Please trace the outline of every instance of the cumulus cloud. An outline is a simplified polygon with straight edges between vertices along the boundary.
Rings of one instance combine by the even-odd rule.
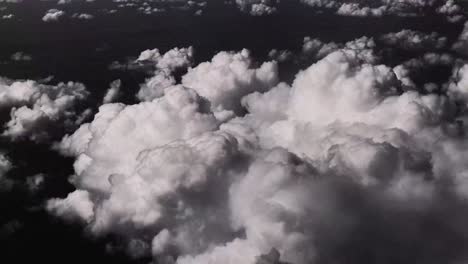
[[[455,99],[461,100],[461,102],[468,102],[468,65],[466,64],[459,68],[455,68],[453,75],[453,80],[449,83],[448,88],[448,93]]]
[[[94,16],[90,14],[86,13],[76,13],[72,15],[72,18],[75,18],[81,20],[90,20],[94,18]]]
[[[5,111],[10,111],[10,119],[4,126],[4,130],[1,135],[14,139],[23,138],[27,138],[34,141],[40,141],[49,138],[51,130],[55,124],[73,125],[77,115],[76,105],[88,96],[88,92],[83,84],[70,82],[68,83],[60,83],[56,85],[48,85],[29,80],[25,81],[16,81],[0,78],[0,110]]]
[[[301,50],[294,52],[287,50],[271,50],[268,54],[270,58],[279,62],[292,61],[301,65],[308,65],[321,59],[334,52],[339,50],[349,56],[356,58],[359,62],[376,63],[380,58],[375,53],[376,44],[373,38],[363,37],[343,43],[337,42],[325,42],[317,38],[304,37]]]
[[[46,204],[49,211],[66,219],[80,221],[95,235],[116,234],[125,238],[133,256],[152,255],[157,263],[201,264],[238,263],[246,264],[283,263],[357,263],[378,261],[382,263],[456,263],[466,257],[463,247],[468,241],[467,219],[468,176],[465,113],[459,106],[467,103],[466,65],[457,69],[445,93],[430,93],[411,83],[411,76],[402,74],[421,64],[453,64],[453,57],[430,52],[419,59],[402,64],[402,68],[381,65],[373,50],[375,43],[371,38],[363,38],[343,44],[327,44],[308,38],[304,42],[304,51],[319,56],[317,62],[298,72],[292,84],[279,83],[276,62],[255,63],[248,51],[218,53],[213,59],[188,69],[178,85],[171,73],[177,68],[189,67],[188,53],[175,48],[167,58],[156,50],[143,52],[138,60],[158,65],[155,76],[164,73],[169,81],[153,90],[155,95],[135,105],[104,104],[91,123],[83,124],[74,134],[64,137],[58,149],[64,154],[75,157],[73,183],[78,189],[65,198],[51,200]],[[412,32],[401,37],[413,43]]]
[[[449,21],[454,22],[458,22],[460,21],[465,17],[462,15],[463,11],[460,5],[457,4],[455,0],[446,0],[444,4],[440,6],[437,10],[438,13],[446,15]]]
[[[159,49],[146,50],[141,53],[134,63],[138,65],[149,65],[156,68],[152,77],[146,80],[138,92],[137,97],[142,101],[150,101],[161,96],[164,92],[164,89],[175,84],[174,72],[176,71],[185,69],[191,65],[193,57],[193,50],[192,46],[187,48],[175,48],[168,51],[164,54],[160,54]]]
[[[78,219],[82,219],[85,221],[90,221],[93,216],[93,203],[89,199],[89,192],[79,190],[69,194],[65,199],[52,199],[48,201],[47,205],[47,209],[51,211],[55,214],[63,217],[70,220]]]
[[[55,9],[51,9],[46,12],[46,14],[42,17],[42,21],[46,22],[50,22],[57,21],[63,16],[65,15],[65,12],[61,10]]]
[[[257,68],[254,67],[248,50],[243,50],[239,53],[227,52],[221,52],[214,56],[211,62],[202,63],[195,67],[188,70],[188,73],[182,77],[182,84],[196,91],[196,92],[210,101],[213,109],[221,110],[242,111],[240,103],[240,99],[244,96],[255,91],[264,91],[273,86],[278,82],[278,77],[277,66],[275,62],[268,62],[264,63]]]
[[[466,50],[468,46],[468,22],[465,22],[463,29],[461,33],[458,38],[458,40],[454,43],[452,48],[457,52],[461,54],[466,55],[468,54]]]
[[[443,48],[447,42],[447,38],[439,36],[435,31],[429,34],[425,34],[421,32],[410,30],[403,30],[395,33],[389,33],[382,36],[381,39],[387,44],[397,46],[406,49],[412,50],[429,49],[431,50]]]
[[[236,4],[243,10],[248,12],[252,15],[257,16],[267,15],[275,13],[277,10],[275,6],[278,2],[275,0],[236,0]]]

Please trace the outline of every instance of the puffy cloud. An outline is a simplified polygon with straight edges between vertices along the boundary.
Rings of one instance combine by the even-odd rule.
[[[218,53],[210,62],[198,64],[182,77],[182,85],[174,85],[175,79],[154,100],[133,105],[104,104],[91,123],[82,125],[74,134],[65,137],[60,144],[61,152],[76,157],[73,182],[77,190],[64,199],[51,199],[47,205],[50,211],[67,219],[81,219],[97,235],[111,233],[124,236],[134,257],[151,254],[158,263],[202,264],[235,263],[249,264],[260,263],[359,263],[371,259],[380,259],[383,263],[404,262],[454,263],[465,255],[463,250],[451,253],[452,246],[458,247],[468,241],[465,212],[453,218],[453,210],[464,212],[467,206],[464,200],[468,195],[466,156],[468,151],[464,133],[466,116],[458,110],[458,102],[467,103],[463,93],[464,66],[446,94],[421,93],[417,86],[405,87],[398,69],[378,64],[372,50],[375,43],[368,37],[328,49],[316,41],[306,39],[304,49],[313,53],[317,50],[328,50],[318,62],[299,72],[291,85],[278,82],[275,62],[267,62],[257,68],[247,51]],[[429,63],[442,63],[451,59],[429,53],[420,60]],[[142,58],[159,64],[160,52],[148,51]],[[427,248],[427,241],[438,241],[439,252]],[[232,118],[221,118],[221,110],[233,110]],[[370,248],[374,251],[367,257],[353,252],[364,252]],[[420,63],[408,61],[407,68]]]
[[[453,81],[449,84],[448,88],[448,92],[450,96],[451,96],[455,99],[460,100],[463,102],[468,102],[468,65],[464,64],[461,68],[456,68],[453,75]]]
[[[90,14],[84,13],[76,13],[72,15],[72,18],[74,18],[82,20],[89,20],[94,18],[94,16]]]
[[[453,0],[435,1],[437,0],[402,0],[398,1],[388,0],[380,0],[374,1],[368,0],[356,1],[348,0],[344,1],[332,0],[300,0],[303,2],[314,7],[324,8],[334,10],[338,15],[359,16],[373,16],[396,15],[407,16],[412,15],[412,16],[420,14],[426,9],[429,8],[440,13],[448,16],[452,20],[456,20],[454,16],[459,16],[460,8],[459,6],[455,4]]]
[[[91,221],[93,214],[93,204],[90,200],[88,192],[79,190],[69,194],[65,199],[52,199],[47,202],[47,209],[52,212],[56,215],[61,216],[69,220],[77,220]]]
[[[67,126],[73,124],[77,114],[76,109],[78,102],[82,101],[88,96],[88,92],[83,84],[70,82],[68,83],[60,83],[55,86],[38,83],[34,81],[13,81],[5,79],[0,79],[0,110],[6,110],[10,109],[10,119],[5,125],[5,129],[1,135],[15,139],[20,138],[28,138],[32,140],[37,141],[48,139],[50,135],[50,129],[47,127],[52,127],[56,124],[63,123]]]
[[[431,50],[443,48],[447,44],[447,39],[444,37],[440,37],[437,33],[433,32],[429,34],[425,34],[421,32],[409,30],[404,30],[394,33],[389,33],[382,36],[381,38],[386,44],[398,46],[405,49],[415,50],[426,49],[431,49]]]
[[[110,184],[107,178],[103,178],[99,175],[126,174],[133,170],[133,165],[127,164],[126,160],[132,160],[136,163],[136,159],[140,152],[146,149],[169,143],[175,140],[183,138],[189,138],[214,129],[218,126],[218,122],[214,116],[209,110],[209,103],[192,91],[181,86],[176,86],[164,90],[164,96],[150,102],[146,102],[131,106],[127,106],[120,104],[108,104],[101,107],[93,122],[82,126],[75,134],[63,140],[63,150],[71,154],[81,154],[79,159],[75,164],[75,168],[80,171],[80,185],[87,186],[95,186],[92,188],[104,192],[110,188]],[[93,160],[99,161],[106,156],[108,166],[99,162],[93,162]],[[114,156],[108,154],[109,150],[119,155]],[[129,140],[120,140],[123,135]],[[100,180],[97,185],[95,180]]]
[[[51,9],[46,12],[46,14],[42,17],[42,21],[46,22],[50,22],[57,21],[63,16],[65,15],[65,12],[61,10],[55,9]]]
[[[156,68],[154,75],[145,82],[140,89],[137,96],[141,101],[150,101],[163,95],[165,89],[175,84],[175,77],[173,76],[174,72],[183,69],[185,69],[191,65],[193,57],[193,47],[187,48],[175,48],[168,51],[165,54],[161,55],[158,49],[146,50],[141,53],[135,62],[136,64],[150,65]]]
[[[438,53],[427,53],[422,56],[418,58],[413,58],[398,65],[393,68],[393,70],[398,78],[402,83],[405,88],[403,89],[408,89],[409,86],[412,89],[416,89],[416,84],[412,81],[412,76],[425,70],[432,67],[437,67],[444,66],[451,67],[455,60],[453,56],[449,54],[445,53],[440,54]],[[429,92],[434,92],[435,89],[425,89]],[[426,83],[426,85],[432,86],[436,84]]]
[[[465,17],[462,15],[462,11],[463,13],[461,6],[458,5],[455,0],[446,0],[444,4],[440,6],[437,10],[438,13],[443,14],[447,16],[449,21],[453,22],[457,22],[463,19]]]
[[[266,91],[278,82],[278,77],[277,66],[275,62],[268,62],[264,63],[258,68],[253,67],[249,52],[245,49],[238,53],[226,52],[221,52],[214,56],[211,62],[202,63],[194,68],[189,69],[188,73],[182,77],[182,84],[196,91],[196,92],[210,101],[213,109],[220,110],[231,110],[237,112],[241,112],[242,108],[240,104],[240,99],[244,96],[255,91]]]
[[[147,62],[154,63],[157,68],[161,70],[165,70],[171,72],[176,70],[180,68],[187,67],[191,64],[193,53],[194,52],[192,46],[187,48],[175,48],[168,51],[165,54],[161,55],[158,49],[148,50],[143,51],[140,55],[136,61],[139,62]]]
[[[277,10],[275,6],[277,4],[277,0],[236,0],[236,4],[243,10],[250,13],[252,15],[256,16],[267,15],[275,13]]]
[[[200,95],[208,99],[211,103],[212,108],[218,111],[232,111],[241,112],[240,98],[254,91],[263,91],[275,85],[278,80],[278,70],[275,62],[266,62],[256,69],[252,62],[249,51],[244,50],[238,53],[230,52],[221,52],[214,56],[211,62],[205,62],[200,64],[193,68],[189,68],[187,73],[182,76],[182,84],[185,86],[194,90]],[[157,98],[163,95],[165,89],[174,85],[176,80],[173,74],[176,70],[187,68],[191,63],[193,55],[193,48],[176,49],[169,51],[163,55],[160,54],[158,49],[144,51],[140,55],[136,62],[154,64],[156,68],[154,75],[143,84],[137,96],[140,100],[147,101]],[[230,98],[237,98],[233,100]]]
[[[466,55],[468,54],[466,51],[466,50],[468,46],[468,23],[467,21],[464,25],[463,29],[459,36],[457,40],[453,45],[453,49],[461,54]]]

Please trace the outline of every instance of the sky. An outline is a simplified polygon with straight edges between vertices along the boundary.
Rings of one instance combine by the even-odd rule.
[[[95,263],[200,264],[396,264],[433,263],[462,264],[468,261],[468,165],[468,24],[464,1],[441,0],[93,0],[0,0],[0,246],[4,263]]]

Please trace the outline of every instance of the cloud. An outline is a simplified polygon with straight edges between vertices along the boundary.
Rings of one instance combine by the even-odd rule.
[[[231,110],[237,112],[243,111],[239,100],[244,96],[255,91],[264,91],[273,86],[278,82],[278,73],[276,62],[268,62],[264,63],[258,68],[253,67],[249,51],[243,49],[240,53],[226,52],[221,52],[214,56],[211,62],[202,63],[195,67],[188,70],[187,74],[182,77],[182,84],[196,91],[196,92],[210,101],[213,109],[222,110]]]
[[[142,66],[149,65],[155,68],[154,74],[151,78],[147,79],[138,92],[137,97],[142,101],[150,101],[161,96],[166,88],[175,84],[174,72],[176,71],[185,69],[191,65],[193,57],[193,50],[192,46],[187,48],[174,48],[161,55],[158,49],[146,50],[142,52],[133,64],[141,65]]]
[[[10,58],[13,61],[17,61],[15,62],[22,61],[30,61],[32,60],[32,56],[22,52],[17,52],[13,54],[12,54]]]
[[[82,219],[89,222],[93,216],[93,204],[90,200],[88,192],[79,190],[69,194],[65,199],[52,199],[47,202],[47,209],[51,211],[55,214],[63,217],[70,220],[77,219]]]
[[[446,0],[444,4],[440,6],[437,10],[438,13],[443,14],[447,16],[449,21],[454,22],[458,22],[462,20],[463,20],[464,16],[462,15],[463,11],[460,5],[457,4],[455,0]]]
[[[81,20],[90,20],[94,18],[94,16],[90,14],[86,13],[76,13],[72,15],[72,18],[75,18]]]
[[[467,66],[466,64],[461,67],[455,69],[453,79],[451,83],[449,84],[448,89],[448,93],[455,99],[461,100],[463,102],[468,102],[468,64]]]
[[[10,180],[5,177],[9,171],[13,168],[13,166],[9,158],[2,152],[0,152],[0,191],[8,190],[10,188],[12,183],[11,180]]]
[[[437,1],[435,0],[403,0],[399,1],[385,0],[370,1],[368,0],[356,1],[346,0],[348,1],[326,0],[300,0],[304,3],[315,7],[329,9],[335,11],[338,15],[355,16],[376,16],[376,17],[388,15],[409,16],[416,16],[421,14],[428,8],[447,16],[449,20],[455,22],[461,19],[461,8],[452,0]]]
[[[44,186],[45,176],[44,174],[37,174],[35,175],[27,178],[26,181],[26,185],[28,189],[31,193],[37,192],[39,190]]]
[[[387,44],[400,47],[404,49],[414,50],[429,49],[431,50],[443,48],[447,42],[447,38],[439,36],[436,32],[434,32],[427,34],[421,32],[409,30],[404,30],[394,33],[389,33],[382,36],[381,40]]]
[[[5,154],[1,153],[0,154],[0,178],[4,178],[2,177],[12,168],[12,164],[11,163],[7,158]]]
[[[91,3],[91,2],[95,2],[97,0],[59,0],[57,3],[57,4],[62,5],[69,4],[73,2],[79,2],[79,1]]]
[[[252,15],[256,16],[269,15],[275,13],[277,10],[275,6],[278,2],[275,0],[236,0],[236,4],[243,10],[248,12]]]
[[[279,50],[274,49],[269,52],[269,57],[279,62],[291,61],[300,65],[308,65],[321,59],[334,52],[339,50],[345,53],[349,56],[359,60],[360,62],[375,63],[382,58],[376,56],[375,52],[376,44],[373,38],[363,37],[343,43],[333,42],[325,42],[317,38],[304,37],[301,50],[293,52],[288,50]]]
[[[55,9],[51,9],[46,12],[46,14],[42,17],[42,21],[46,22],[50,22],[57,21],[63,16],[65,15],[65,12],[61,10]]]
[[[28,80],[26,81],[13,81],[6,79],[0,78],[0,109],[4,111],[10,111],[10,119],[5,125],[2,135],[13,139],[26,138],[35,141],[41,141],[49,138],[52,128],[57,128],[53,125],[63,124],[66,126],[73,126],[78,113],[76,111],[77,104],[87,98],[88,92],[83,84],[70,82],[68,83],[60,83],[56,85],[47,85]]]
[[[0,17],[4,20],[9,20],[14,18],[16,16],[13,14],[5,14],[7,15],[3,15]]]
[[[104,96],[103,100],[103,104],[106,104],[111,103],[118,99],[120,97],[121,93],[121,89],[122,83],[119,79],[112,82],[111,83],[109,88]]]
[[[466,65],[457,68],[444,93],[423,92],[406,72],[433,64],[454,64],[451,55],[430,53],[395,67],[380,65],[373,39],[364,37],[344,44],[325,43],[309,38],[305,38],[303,52],[317,57],[319,61],[298,72],[291,84],[279,83],[276,62],[256,63],[247,50],[217,53],[211,60],[189,68],[178,85],[172,71],[191,65],[191,53],[184,49],[173,49],[167,57],[156,50],[144,51],[138,61],[157,65],[155,76],[148,80],[170,80],[163,86],[152,86],[155,95],[135,105],[104,104],[91,123],[83,124],[74,134],[64,137],[58,148],[64,154],[75,157],[73,183],[77,189],[64,199],[52,199],[47,204],[47,210],[66,219],[80,221],[95,235],[115,234],[124,238],[131,253],[134,257],[152,255],[157,263],[201,264],[236,263],[248,264],[261,263],[359,263],[377,260],[383,263],[454,263],[466,257],[464,246],[468,240],[466,196],[468,196],[467,165],[468,146],[465,141],[466,115],[460,108],[468,102],[465,93]],[[405,32],[401,37],[413,44],[413,32]],[[427,40],[432,47],[434,37]]]
[[[453,45],[452,49],[459,53],[463,55],[467,55],[466,49],[468,46],[468,22],[465,22],[463,29],[457,40]]]

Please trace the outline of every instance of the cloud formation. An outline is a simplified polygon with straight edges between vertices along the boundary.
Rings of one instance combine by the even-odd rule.
[[[423,92],[405,72],[426,64],[452,63],[450,55],[427,54],[422,58],[396,67],[382,66],[373,51],[376,42],[367,37],[343,44],[324,43],[306,37],[302,52],[317,55],[317,62],[298,72],[292,84],[279,83],[276,62],[255,63],[248,51],[218,53],[213,59],[188,69],[178,85],[172,74],[175,69],[190,67],[192,50],[174,49],[162,56],[157,49],[143,52],[138,60],[157,65],[155,75],[145,83],[138,96],[144,101],[134,105],[104,104],[91,123],[83,124],[75,133],[64,138],[59,148],[62,153],[76,158],[72,180],[77,190],[62,199],[52,199],[46,204],[49,211],[66,219],[83,222],[94,235],[116,234],[126,238],[128,249],[136,256],[151,254],[158,263],[202,264],[237,263],[359,263],[378,260],[382,263],[454,263],[466,257],[464,250],[451,251],[468,241],[468,230],[465,226],[468,191],[466,156],[468,149],[465,139],[465,112],[459,109],[467,105],[466,66],[460,67],[442,93]],[[403,38],[405,45],[437,45],[442,41],[436,36],[422,37],[411,31],[387,35],[387,38]],[[462,214],[451,218],[453,209]],[[370,245],[373,252],[365,252]]]
[[[58,21],[61,17],[65,15],[65,12],[61,10],[55,9],[51,9],[46,12],[46,13],[42,18],[43,21],[45,22],[49,22]]]
[[[0,78],[0,110],[10,112],[10,118],[4,126],[2,135],[14,139],[26,138],[35,141],[41,141],[49,138],[52,128],[57,128],[53,125],[58,124],[66,126],[74,126],[77,118],[77,104],[87,98],[88,92],[83,84],[71,82],[54,85],[48,85],[29,80],[23,81],[15,81],[3,78]]]
[[[454,0],[445,0],[441,1],[433,0],[402,0],[398,1],[388,0],[379,0],[375,1],[369,0],[362,0],[358,1],[348,0],[343,1],[333,0],[300,0],[303,2],[314,7],[323,8],[333,10],[339,15],[356,16],[381,16],[388,15],[411,16],[419,15],[428,10],[432,10],[448,17],[449,20],[455,22],[459,21],[463,17],[461,8]]]
[[[192,46],[187,48],[174,48],[161,55],[158,49],[146,50],[142,52],[133,64],[138,64],[132,67],[144,66],[148,65],[155,68],[154,75],[143,84],[137,95],[138,99],[142,101],[150,101],[161,96],[164,92],[164,89],[173,85],[176,83],[174,75],[175,71],[187,69],[191,65],[193,57],[193,50]]]

